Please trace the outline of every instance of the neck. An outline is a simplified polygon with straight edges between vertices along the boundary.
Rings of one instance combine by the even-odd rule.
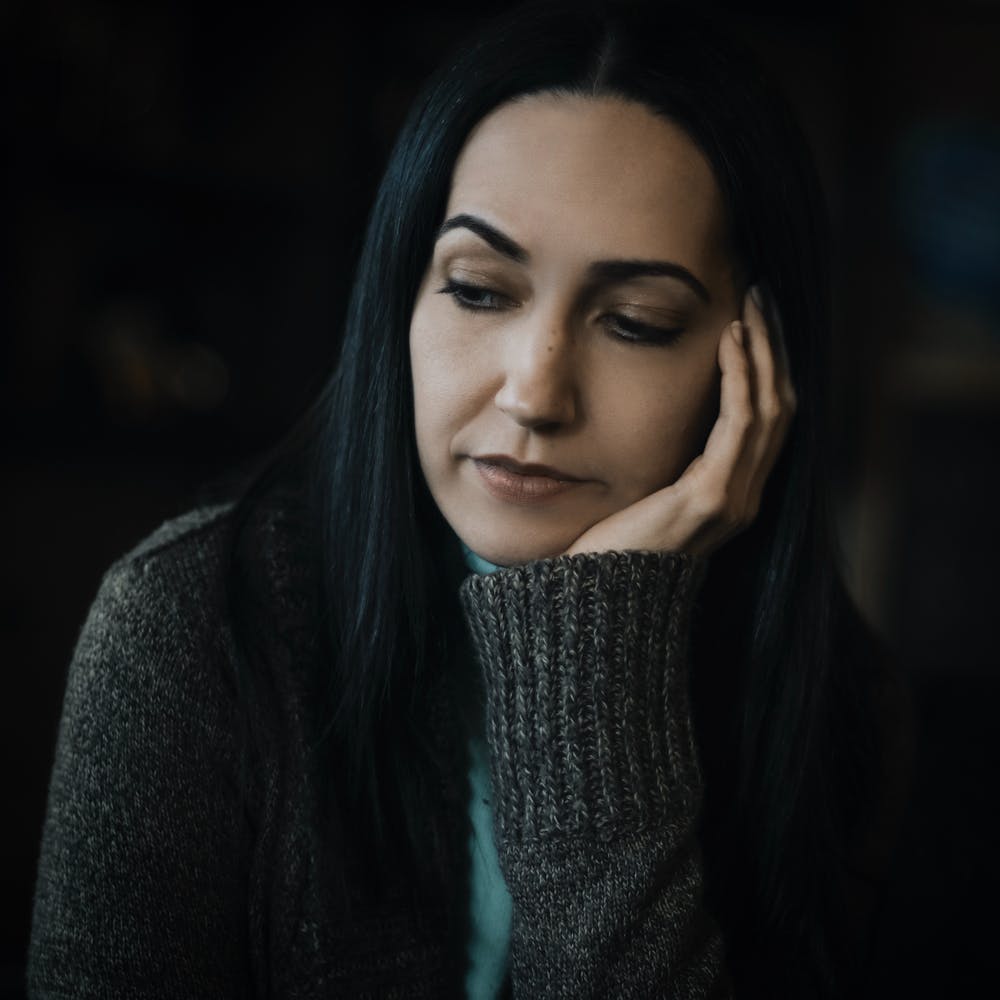
[[[461,546],[467,567],[476,573],[485,574],[491,573],[501,568],[479,556],[474,552],[462,541]]]

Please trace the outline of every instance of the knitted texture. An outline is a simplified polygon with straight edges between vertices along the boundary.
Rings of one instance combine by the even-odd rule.
[[[163,534],[139,546],[133,559],[113,568],[106,576],[80,638],[68,677],[36,887],[29,981],[32,996],[163,996],[189,982],[200,992],[245,987],[246,888],[240,875],[248,860],[247,841],[240,835],[235,786],[235,720],[218,659],[202,643],[211,611],[196,599],[201,587],[198,561],[177,562],[166,581],[156,570]],[[189,539],[202,538],[218,517],[209,510],[184,520],[178,527]],[[232,857],[234,864],[218,864],[221,856]],[[185,899],[183,908],[167,901]]]
[[[467,901],[413,894],[412,873],[387,864],[387,886],[374,897],[354,860],[366,853],[358,832],[344,816],[334,843],[316,837],[317,779],[308,766],[318,723],[307,667],[316,663],[314,589],[291,553],[295,518],[279,511],[254,525],[253,553],[266,587],[266,715],[246,797],[241,796],[241,697],[224,581],[229,508],[201,511],[167,525],[108,571],[83,630],[69,670],[40,852],[28,969],[29,996],[44,998],[356,997],[407,998],[459,996],[465,968],[463,939],[453,936],[447,914],[465,910]],[[632,552],[545,560],[465,582],[461,595],[485,677],[498,854],[513,898],[512,989],[514,997],[705,997],[725,990],[719,936],[701,901],[701,861],[693,835],[701,789],[686,694],[688,621],[702,565],[686,557]],[[430,677],[414,716],[440,749],[439,800],[456,869],[467,864],[464,739],[450,687]],[[346,917],[325,888],[321,872],[333,868],[342,874],[355,905]]]
[[[613,552],[544,560],[464,581],[461,596],[486,683],[497,845],[502,868],[513,898],[512,979],[515,997],[700,997],[728,995],[721,936],[703,907],[700,853],[695,838],[702,788],[690,714],[688,638],[692,605],[705,571],[704,560],[673,553]]]
[[[287,549],[288,517],[270,513],[254,532],[254,544],[276,623],[265,652],[270,674],[262,681],[271,701],[263,749],[246,803],[239,796],[238,744],[240,721],[232,635],[223,588],[224,542],[231,514],[218,507],[171,521],[107,571],[87,619],[69,669],[38,866],[27,976],[31,998],[127,997],[131,1000],[261,997],[436,998],[452,994],[462,975],[447,938],[444,899],[416,908],[406,900],[407,884],[393,885],[380,899],[361,899],[348,921],[338,914],[321,889],[317,860],[324,847],[314,837],[316,791],[305,764],[312,744],[311,705],[302,670],[314,653],[305,637],[315,631],[300,619],[309,598]],[[334,863],[345,867],[358,845],[347,829]],[[428,718],[443,718],[449,713],[439,693],[428,693]],[[455,857],[461,859],[466,836],[459,822],[455,836]],[[463,813],[456,793],[455,816]]]

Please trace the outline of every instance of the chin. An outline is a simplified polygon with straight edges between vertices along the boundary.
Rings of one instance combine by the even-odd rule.
[[[542,559],[555,557],[564,553],[576,536],[561,538],[541,538],[521,537],[515,543],[510,536],[499,538],[490,533],[472,531],[468,533],[457,532],[467,546],[478,556],[497,566],[510,567]]]

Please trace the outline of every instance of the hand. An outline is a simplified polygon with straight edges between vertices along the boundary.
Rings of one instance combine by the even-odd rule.
[[[790,378],[780,319],[775,318],[774,346],[760,306],[754,299],[755,287],[744,297],[743,322],[735,321],[720,338],[718,361],[722,373],[719,416],[707,440],[703,453],[694,459],[677,481],[588,528],[567,550],[566,554],[615,550],[671,551],[707,555],[751,524],[758,512],[765,483],[778,457],[798,403]],[[745,343],[741,343],[740,329],[744,330]]]

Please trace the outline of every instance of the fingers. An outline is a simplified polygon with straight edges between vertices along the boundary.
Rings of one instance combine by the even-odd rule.
[[[719,416],[710,433],[699,461],[688,467],[684,476],[702,516],[714,520],[728,520],[733,505],[742,506],[744,491],[736,486],[744,477],[740,469],[748,460],[748,446],[753,429],[754,419],[749,358],[745,344],[746,332],[737,320],[729,326],[720,338],[718,361],[722,373]]]
[[[761,307],[748,292],[743,305],[744,323],[732,323],[720,339],[718,359],[722,373],[719,417],[710,434],[699,462],[686,470],[695,474],[690,479],[702,513],[717,524],[727,526],[730,531],[744,527],[756,517],[766,482],[784,443],[795,406],[785,355],[776,343],[780,338],[780,327],[772,337]]]
[[[719,413],[700,456],[694,458],[677,481],[592,526],[567,550],[567,554],[625,547],[710,554],[733,535],[746,528],[757,516],[764,487],[784,442],[796,405],[777,311],[747,295],[742,312],[743,320],[731,323],[719,338],[717,358],[721,374]]]
[[[720,393],[720,414],[710,434],[704,450],[706,460],[722,467],[732,466],[738,459],[753,420],[749,363],[744,344],[746,334],[741,323],[737,320],[729,326],[720,340],[718,359],[722,375]]]

